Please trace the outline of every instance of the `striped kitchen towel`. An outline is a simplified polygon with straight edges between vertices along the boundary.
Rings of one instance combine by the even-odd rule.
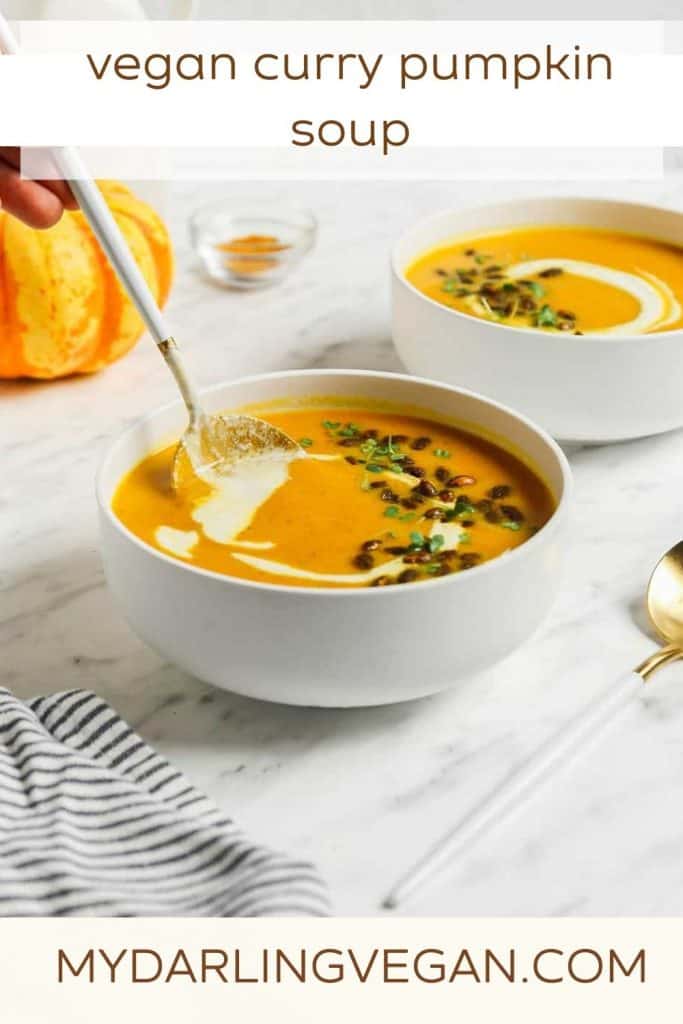
[[[329,912],[326,889],[313,867],[254,844],[179,772],[135,734],[107,703],[92,693],[79,690],[22,702],[0,687],[0,916],[323,916]]]

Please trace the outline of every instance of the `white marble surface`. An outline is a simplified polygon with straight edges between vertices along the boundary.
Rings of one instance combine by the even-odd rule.
[[[654,648],[641,607],[649,570],[660,554],[683,534],[683,433],[575,453],[571,457],[577,483],[576,517],[563,594],[536,638],[502,665],[448,694],[413,704],[382,709],[337,712],[269,706],[215,691],[165,664],[131,634],[104,588],[99,556],[92,475],[109,439],[134,418],[173,395],[171,382],[148,339],[133,354],[98,377],[41,385],[0,386],[0,681],[22,696],[74,687],[94,688],[259,838],[316,860],[329,880],[338,914],[375,913],[388,883],[551,730]],[[683,665],[662,672],[643,701],[627,711],[596,746],[513,821],[477,844],[447,875],[404,909],[406,913],[460,915],[683,914]],[[285,285],[261,294],[228,293],[200,280],[186,243],[185,222],[191,207],[220,193],[248,194],[247,186],[176,187],[170,211],[178,252],[178,277],[169,313],[204,383],[244,373],[303,366],[399,368],[389,333],[387,256],[390,242],[413,217],[444,206],[479,199],[489,190],[471,185],[306,185],[279,189],[280,194],[305,200],[321,219],[319,247]],[[580,186],[582,192],[631,195],[683,206],[683,182],[673,177],[661,183],[617,188]]]

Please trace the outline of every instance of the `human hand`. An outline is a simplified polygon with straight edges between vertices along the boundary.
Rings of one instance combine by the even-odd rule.
[[[77,205],[67,185],[61,181],[31,181],[22,179],[19,172],[20,162],[20,149],[15,147],[0,147],[0,207],[10,214],[18,218],[31,227],[44,229],[51,227],[59,221],[64,209],[76,209]]]

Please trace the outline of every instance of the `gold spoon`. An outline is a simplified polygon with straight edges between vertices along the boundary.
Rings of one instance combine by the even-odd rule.
[[[683,540],[662,556],[653,572],[647,588],[647,607],[651,622],[667,644],[654,652],[633,671],[626,674],[604,694],[552,737],[534,755],[471,810],[404,875],[384,899],[383,907],[394,910],[437,874],[470,844],[521,806],[525,799],[549,781],[581,747],[583,743],[597,734],[621,706],[633,699],[642,683],[664,664],[683,656]]]
[[[214,474],[220,476],[229,474],[238,464],[246,459],[283,459],[287,461],[305,456],[305,450],[288,435],[268,422],[252,416],[241,414],[209,416],[186,403],[190,414],[189,426],[181,438],[175,452],[172,465],[172,480],[175,491],[192,489],[198,478],[210,483]]]
[[[662,663],[682,656],[683,644],[683,540],[673,547],[662,557],[651,575],[647,591],[647,609],[651,620],[657,631],[666,642],[666,646],[655,652],[635,670],[645,681]]]
[[[55,161],[75,196],[83,213],[128,295],[145,323],[174,377],[189,415],[188,427],[181,438],[173,461],[172,478],[176,489],[192,482],[187,474],[207,480],[212,476],[230,473],[240,461],[250,458],[290,460],[305,457],[305,450],[288,435],[264,420],[242,414],[228,415],[208,414],[203,408],[198,389],[165,322],[163,315],[155,300],[99,190],[83,165],[77,152],[71,149],[53,150]]]

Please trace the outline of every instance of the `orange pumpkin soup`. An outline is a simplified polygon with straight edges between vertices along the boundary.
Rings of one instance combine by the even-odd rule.
[[[622,232],[585,227],[528,227],[450,242],[421,255],[406,271],[406,279],[431,299],[462,313],[504,325],[583,335],[598,334],[626,335],[650,333],[683,328],[683,249],[672,244]]]
[[[470,569],[523,543],[550,518],[555,505],[547,486],[527,465],[498,445],[463,430],[416,417],[371,408],[320,407],[256,412],[300,442],[307,456],[278,466],[255,463],[242,480],[228,480],[228,492],[217,494],[204,485],[193,495],[173,493],[170,474],[174,446],[147,457],[122,480],[113,498],[113,511],[125,526],[147,544],[190,565],[262,583],[326,587],[383,586],[431,579]]]

